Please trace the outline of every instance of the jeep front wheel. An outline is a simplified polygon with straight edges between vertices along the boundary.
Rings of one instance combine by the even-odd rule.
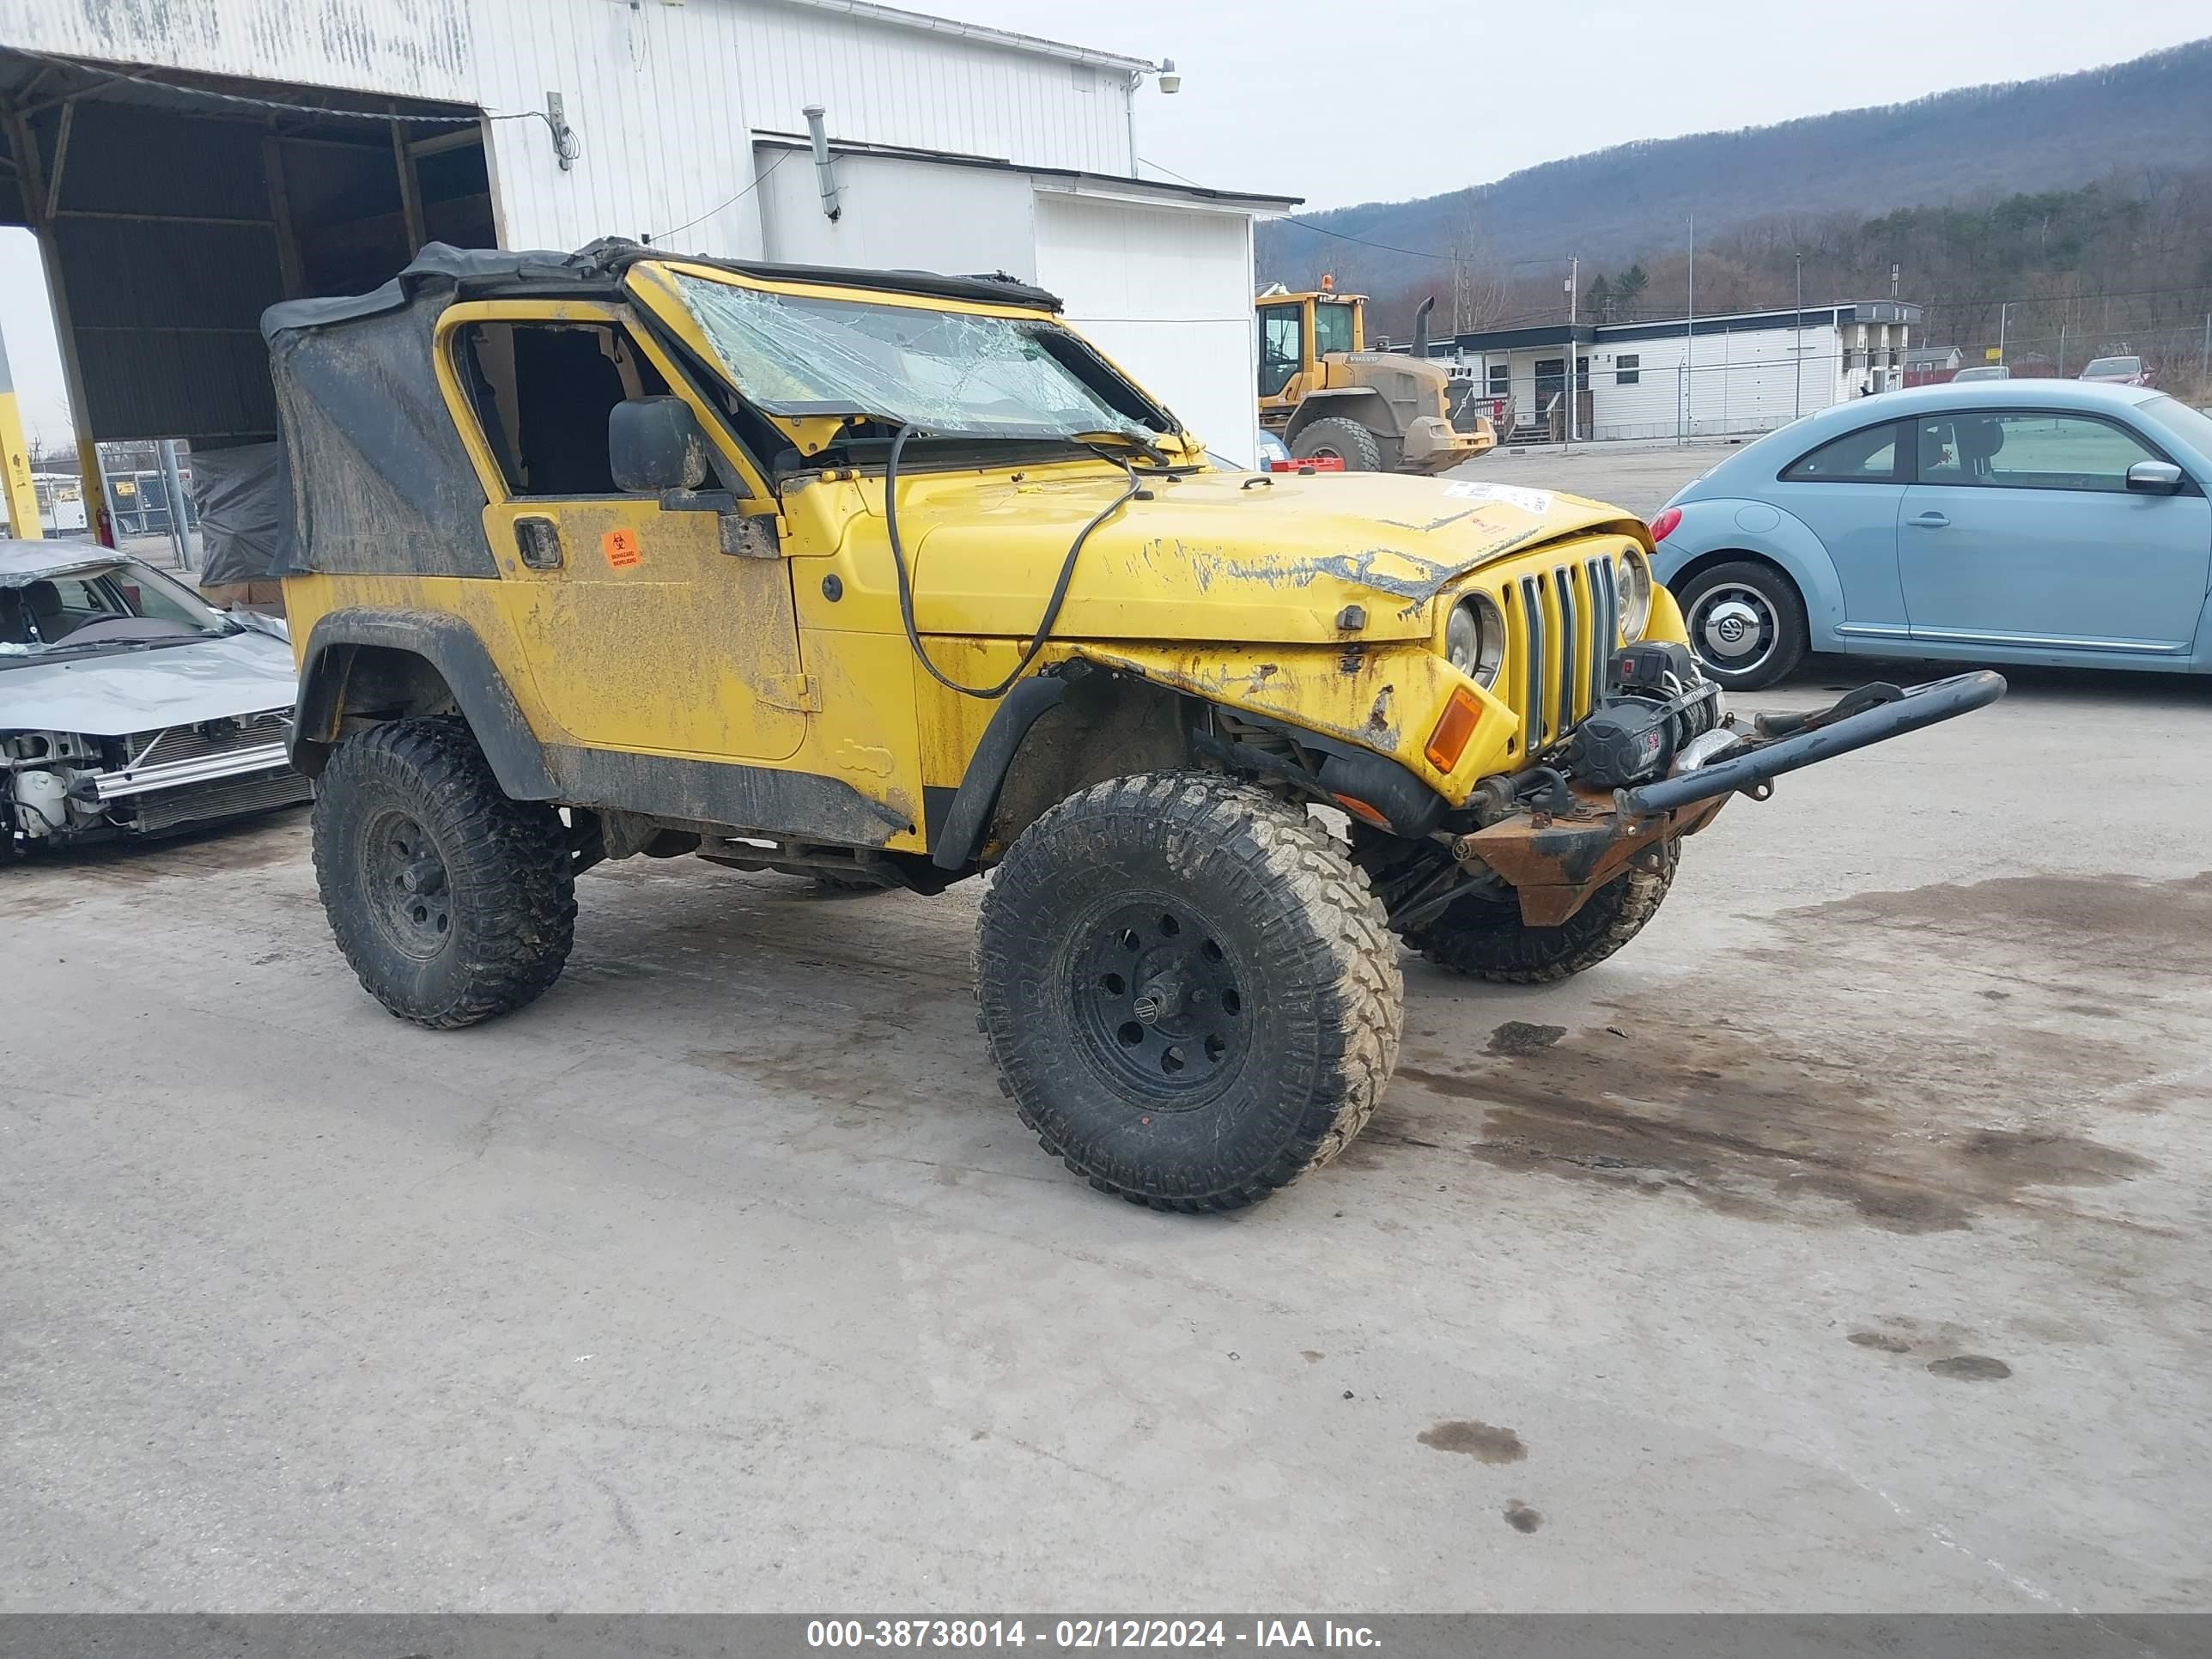
[[[1550,983],[1577,975],[1609,957],[1636,936],[1656,913],[1672,883],[1679,861],[1679,842],[1665,842],[1593,894],[1559,927],[1534,927],[1522,921],[1517,897],[1473,895],[1458,899],[1435,921],[1404,931],[1405,944],[1447,970],[1494,982],[1521,984]]]
[[[1100,1189],[1162,1209],[1211,1212],[1250,1204],[1330,1159],[1364,1127],[1395,1064],[1403,988],[1383,911],[1340,845],[1305,814],[1250,787],[1206,773],[1127,776],[1095,786],[1054,806],[1019,836],[998,869],[983,901],[975,955],[980,1021],[1006,1091],[1042,1144]]]
[[[556,808],[507,798],[466,727],[451,720],[406,720],[379,726],[347,738],[333,753],[319,782],[313,818],[313,859],[320,894],[337,942],[366,990],[396,1016],[435,1030],[461,1027],[519,1008],[541,994],[559,976],[572,945],[575,912],[572,854]]]

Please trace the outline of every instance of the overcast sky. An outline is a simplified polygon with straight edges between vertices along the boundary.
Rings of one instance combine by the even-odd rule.
[[[1172,8],[1130,0],[900,0],[910,8],[1153,59],[1172,57],[1185,80],[1171,98],[1148,85],[1138,106],[1139,152],[1146,160],[1211,185],[1304,196],[1314,208],[1432,194],[1492,179],[1530,164],[1633,140],[1770,123],[1797,116],[1910,99],[1959,86],[2059,73],[2125,59],[2212,31],[2206,0],[1991,0],[1952,6],[1936,0],[1856,0],[1848,8],[1795,6],[1770,0],[1568,0],[1568,3],[1476,4],[1471,0],[1190,0]],[[26,232],[0,229],[0,319],[27,423],[59,440],[68,419],[36,255]]]

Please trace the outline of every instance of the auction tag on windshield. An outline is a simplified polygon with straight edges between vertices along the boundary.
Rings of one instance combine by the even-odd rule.
[[[1526,489],[1484,481],[1454,481],[1446,485],[1445,495],[1453,499],[1500,501],[1540,517],[1550,512],[1554,500],[1551,491]]]
[[[602,538],[602,549],[607,562],[611,568],[624,569],[638,566],[641,561],[641,551],[636,532],[628,528],[617,528],[605,532]]]

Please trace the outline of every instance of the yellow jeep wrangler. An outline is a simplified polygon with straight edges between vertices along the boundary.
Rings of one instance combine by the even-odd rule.
[[[293,759],[316,780],[314,864],[335,939],[370,994],[401,1018],[446,1029],[519,1008],[555,982],[573,945],[576,873],[600,859],[691,854],[720,864],[924,894],[988,871],[975,959],[981,1028],[1007,1094],[1045,1146],[1103,1189],[1165,1209],[1221,1209],[1254,1201],[1328,1159],[1360,1130],[1392,1073],[1401,1026],[1398,938],[1459,974],[1530,983],[1588,969],[1636,934],[1666,894],[1682,838],[1780,772],[1978,706],[2002,690],[1996,675],[1863,690],[1819,714],[1735,721],[1688,654],[1677,607],[1651,580],[1645,527],[1618,509],[1553,492],[1405,477],[1258,475],[1224,464],[1057,315],[1053,296],[1009,280],[729,264],[606,240],[571,256],[433,248],[375,295],[279,305],[264,321],[286,434],[293,545],[285,593],[301,672]]]

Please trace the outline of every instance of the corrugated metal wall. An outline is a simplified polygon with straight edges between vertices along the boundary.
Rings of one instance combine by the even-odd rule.
[[[735,69],[745,40],[741,8],[732,0],[698,0],[677,7],[650,0],[635,9],[608,0],[471,0],[477,20],[476,100],[496,114],[544,108],[547,91],[559,91],[580,151],[572,170],[559,168],[545,123],[533,118],[495,120],[490,131],[491,171],[506,246],[571,248],[604,234],[662,238],[687,251],[751,257],[760,254],[759,213],[744,193],[752,183],[750,114]]]
[[[421,97],[471,101],[476,0],[8,0],[3,45],[58,54]]]
[[[860,17],[758,0],[744,7],[745,49],[736,61],[752,125],[766,131],[803,131],[805,105],[823,104],[831,136],[846,140],[957,151],[1036,166],[1065,167],[1125,176],[1132,173],[1126,80],[1106,68],[1022,53],[971,40],[898,27]]]
[[[1132,172],[1125,83],[1116,71],[870,18],[765,0],[9,0],[4,45],[64,55],[475,104],[495,116],[489,140],[495,196],[507,245],[571,247],[603,234],[670,235],[695,251],[757,257],[761,250],[758,210],[741,194],[751,185],[751,130],[804,130],[803,106],[823,102],[836,137],[1121,174]],[[580,149],[573,168],[559,168],[542,112],[549,91],[560,93]]]

